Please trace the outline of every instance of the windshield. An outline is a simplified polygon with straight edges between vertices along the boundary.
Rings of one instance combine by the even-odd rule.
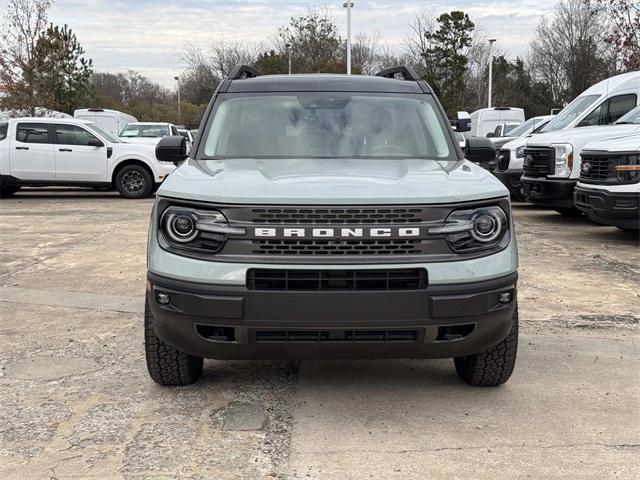
[[[207,132],[204,153],[206,158],[415,158],[425,159],[456,160],[446,125],[429,95],[382,95],[363,93],[314,93],[227,95],[220,97],[212,122]]]
[[[84,124],[91,130],[98,134],[112,143],[123,143],[120,139],[107,130],[97,124],[89,122]]]
[[[134,124],[136,125],[129,124],[124,128],[120,134],[120,137],[141,137],[152,138],[163,137],[168,135],[168,127],[164,125],[156,125]]]
[[[518,126],[512,129],[509,136],[518,137],[527,134],[532,127],[535,122],[536,124],[536,118],[531,118]]]
[[[565,128],[585,112],[601,95],[583,95],[576,98],[556,115],[542,131],[547,132],[553,131]]]
[[[614,123],[618,124],[640,124],[640,105],[630,111],[619,119],[619,120]]]
[[[507,136],[507,134],[511,135],[512,131],[519,125],[507,124],[505,126],[504,124],[503,136]]]

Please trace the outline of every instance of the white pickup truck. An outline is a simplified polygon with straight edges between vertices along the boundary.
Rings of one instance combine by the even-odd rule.
[[[0,123],[0,193],[4,196],[14,194],[21,186],[66,186],[113,187],[125,198],[142,198],[151,194],[175,167],[172,163],[158,161],[155,154],[155,145],[137,145],[126,143],[95,123],[69,118],[62,119],[46,118],[19,118]]]

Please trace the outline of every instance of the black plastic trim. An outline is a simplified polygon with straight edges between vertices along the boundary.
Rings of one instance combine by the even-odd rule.
[[[500,278],[463,284],[431,285],[425,290],[404,291],[336,292],[265,292],[251,291],[241,286],[222,286],[170,279],[148,272],[148,292],[155,331],[162,340],[191,355],[222,359],[347,357],[352,358],[429,358],[463,356],[482,351],[504,339],[509,333],[516,304],[517,272]],[[255,341],[256,331],[273,331],[322,332],[329,331],[419,331],[417,341],[393,343],[375,342],[289,342],[265,345]],[[442,327],[469,326],[476,325],[464,338],[442,338]],[[203,326],[212,327],[225,334],[214,340],[204,338],[197,330]],[[160,305],[156,300],[156,292],[167,293],[171,299],[169,305]],[[506,292],[513,294],[510,301],[501,304],[499,295]]]
[[[577,186],[574,191],[574,201],[576,208],[588,215],[592,220],[605,225],[611,225],[631,229],[640,229],[640,193],[634,192],[610,192],[599,189],[593,189]],[[627,204],[624,207],[620,206],[620,200]]]
[[[532,203],[551,207],[562,208],[569,208],[573,207],[573,191],[577,183],[577,179],[549,179],[538,177],[528,177],[524,174],[521,178],[522,188],[522,193],[526,200]]]

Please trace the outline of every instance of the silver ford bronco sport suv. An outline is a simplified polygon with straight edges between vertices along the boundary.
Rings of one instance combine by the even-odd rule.
[[[203,359],[410,358],[454,358],[457,374],[468,384],[492,386],[504,383],[512,373],[517,352],[517,249],[507,188],[490,173],[466,160],[444,111],[431,88],[407,67],[393,67],[373,76],[316,75],[261,76],[251,67],[237,66],[215,92],[202,121],[198,137],[188,157],[184,137],[166,137],[157,146],[158,159],[183,163],[160,187],[153,210],[148,243],[148,280],[145,319],[146,360],[151,378],[161,385],[184,385],[196,381],[202,373]],[[469,127],[467,118],[452,121],[461,132]],[[469,139],[466,150],[473,153],[475,139]]]

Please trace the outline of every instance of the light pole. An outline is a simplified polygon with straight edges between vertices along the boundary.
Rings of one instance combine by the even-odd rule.
[[[288,74],[291,75],[292,73],[292,45],[291,43],[287,43],[285,46],[288,54]]]
[[[347,75],[351,75],[351,10],[354,6],[354,2],[348,1],[343,4],[343,7],[347,9]]]
[[[178,111],[179,123],[182,124],[181,115],[181,88],[180,77],[175,75],[174,79],[178,82],[177,94],[178,104]]]
[[[496,39],[489,39],[489,72],[488,95],[488,108],[491,108],[492,104],[492,68],[493,60],[492,51],[493,45],[496,41]]]

